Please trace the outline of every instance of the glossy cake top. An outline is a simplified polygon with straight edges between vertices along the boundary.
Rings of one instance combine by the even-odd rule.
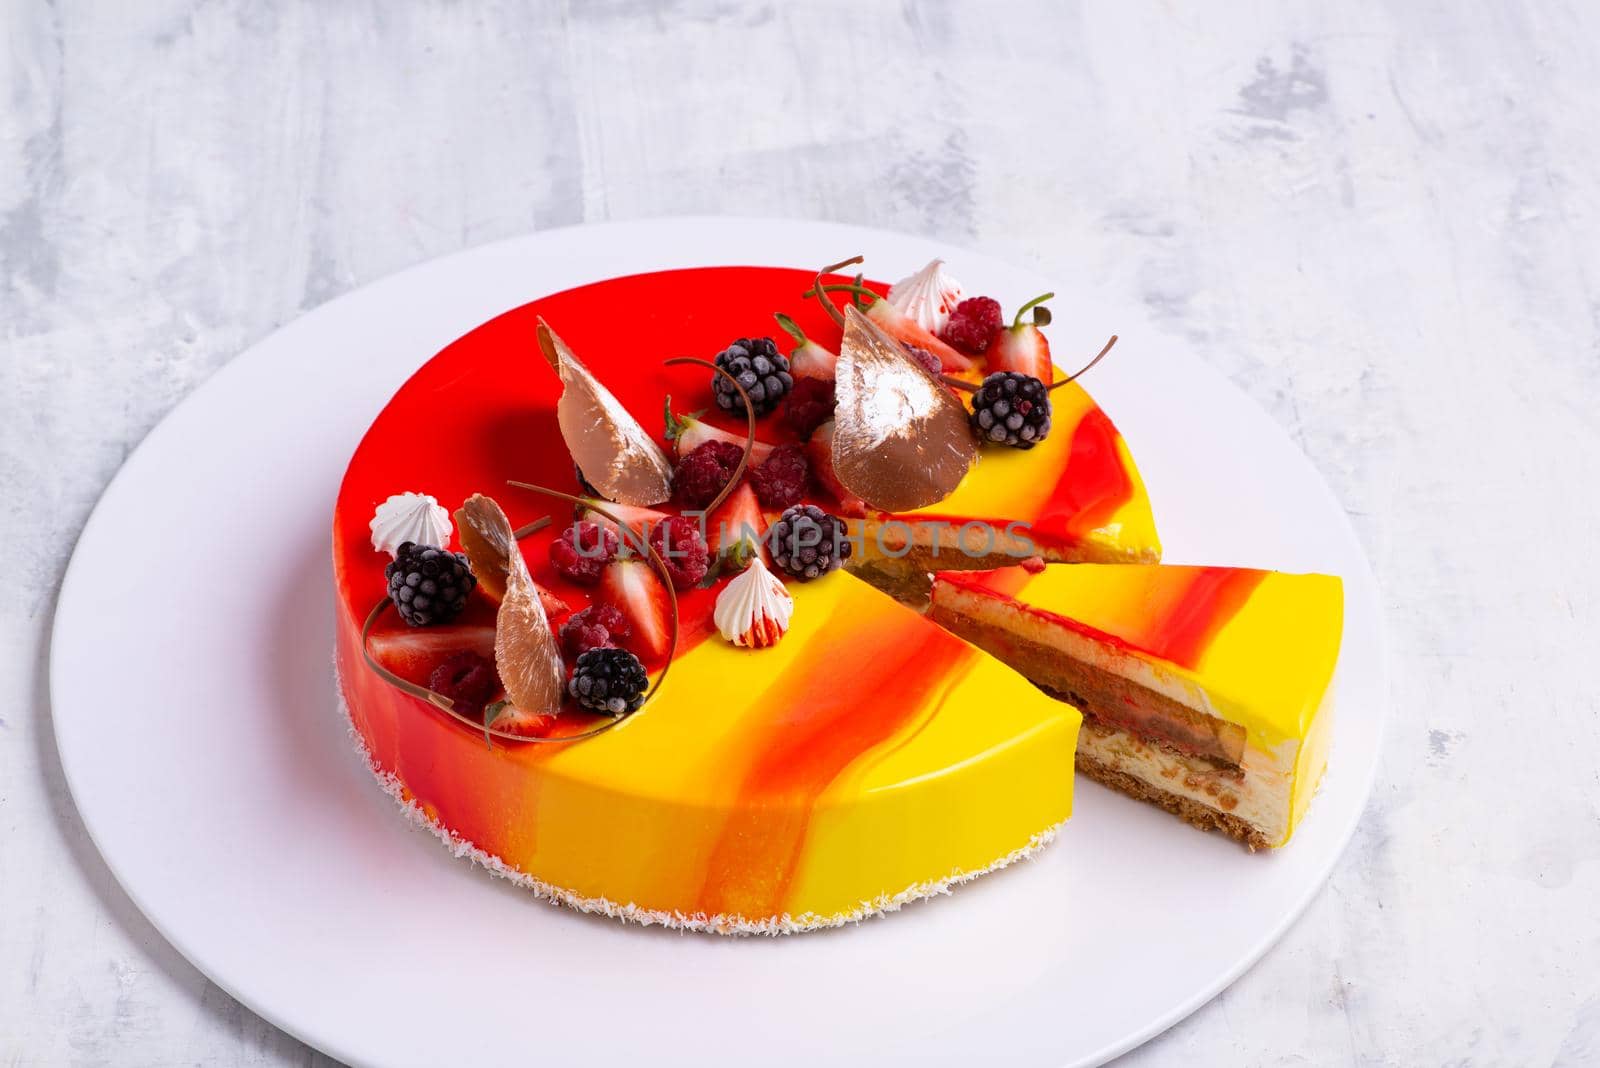
[[[802,299],[809,271],[719,267],[621,278],[553,295],[508,312],[450,344],[406,382],[374,422],[350,463],[335,510],[334,553],[341,622],[341,662],[355,722],[378,765],[394,772],[419,804],[477,847],[588,900],[628,892],[672,915],[757,918],[809,913],[835,917],[860,914],[865,867],[878,894],[985,868],[1028,843],[1069,812],[1076,711],[1045,696],[1015,672],[843,570],[804,582],[773,567],[793,601],[781,639],[769,648],[739,648],[718,633],[716,609],[737,568],[676,591],[678,634],[671,663],[637,633],[622,642],[661,684],[642,709],[605,733],[567,744],[541,744],[605,721],[571,706],[527,731],[529,741],[493,738],[363,668],[361,627],[384,594],[390,554],[374,550],[373,514],[397,494],[426,494],[451,511],[475,493],[495,497],[514,529],[550,521],[517,544],[555,627],[608,598],[608,587],[575,581],[552,564],[551,545],[574,518],[573,505],[510,487],[512,479],[583,495],[556,413],[562,383],[539,352],[538,323],[547,322],[640,425],[660,435],[666,397],[677,415],[703,410],[702,425],[743,442],[745,421],[717,410],[706,368],[662,364],[674,356],[709,358],[740,337],[778,336],[771,312],[786,312],[816,344],[837,349],[841,331],[815,302]],[[936,507],[942,518],[1037,522],[1041,538],[1154,546],[1148,499],[1114,426],[1075,383],[1057,390],[1051,437],[1031,451],[987,447],[956,493]],[[493,656],[495,600],[479,588],[461,615],[444,626],[409,627],[389,608],[371,626],[372,656],[406,682],[425,687],[446,654],[464,648]],[[384,530],[426,529],[437,515],[420,497],[390,504]],[[758,420],[758,448],[801,441],[779,412]],[[886,828],[870,859],[841,865],[846,843]],[[840,498],[813,484],[806,499],[836,514],[849,514]],[[918,800],[959,809],[933,821],[916,818]],[[942,871],[927,870],[931,857],[949,858]],[[777,511],[763,508],[756,522],[770,525]],[[461,548],[459,526],[444,549]],[[670,459],[678,446],[657,437]],[[982,379],[981,362],[962,377]]]
[[[1039,622],[1072,630],[1154,664],[1201,687],[1215,714],[1244,726],[1256,742],[1267,745],[1304,737],[1329,687],[1339,653],[1343,624],[1342,582],[1335,576],[1201,566],[1076,564],[1047,566],[1036,573],[1017,566],[986,572],[941,572],[938,581],[966,591],[1013,602]]]
[[[500,315],[447,347],[407,381],[372,427],[347,470],[335,517],[335,563],[352,612],[364,612],[383,591],[387,555],[371,551],[369,525],[376,507],[396,493],[426,492],[451,510],[473,493],[486,493],[502,503],[515,527],[549,516],[551,525],[521,541],[534,580],[574,609],[589,603],[591,591],[570,583],[548,565],[550,545],[572,518],[572,506],[510,488],[513,478],[581,495],[555,412],[562,384],[540,356],[536,332],[541,318],[557,330],[593,373],[645,429],[660,433],[666,397],[675,413],[699,412],[703,424],[742,440],[745,421],[717,409],[707,371],[697,366],[662,366],[665,359],[684,356],[710,357],[738,337],[779,336],[771,312],[786,312],[815,343],[837,349],[841,331],[814,302],[800,297],[813,280],[806,271],[771,268],[707,268],[628,276],[555,294]],[[1076,382],[1053,390],[1054,424],[1049,438],[1031,450],[987,448],[953,495],[915,514],[994,523],[1027,522],[1037,542],[1069,545],[1088,540],[1135,554],[1159,551],[1147,496],[1127,449],[1112,423]],[[712,608],[720,587],[683,591],[679,597],[685,650],[712,631]],[[802,441],[783,419],[769,415],[757,423],[758,449]],[[836,498],[814,486],[808,498],[835,513],[849,514]],[[959,376],[981,380],[981,366]]]

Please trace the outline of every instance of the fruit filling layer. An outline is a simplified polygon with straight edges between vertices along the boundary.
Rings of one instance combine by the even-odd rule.
[[[1153,689],[1074,657],[1058,646],[1030,640],[1017,634],[1014,629],[980,623],[951,608],[948,597],[931,605],[930,617],[1023,673],[1040,687],[1078,708],[1087,718],[1129,732],[1150,743],[1165,746],[1177,754],[1207,760],[1220,769],[1239,773],[1246,743],[1246,729],[1197,710]]]

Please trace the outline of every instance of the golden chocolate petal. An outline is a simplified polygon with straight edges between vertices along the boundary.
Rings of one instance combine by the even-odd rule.
[[[670,498],[672,467],[661,447],[599,381],[541,318],[536,332],[542,353],[563,382],[563,392],[557,407],[558,422],[570,455],[589,483],[607,499],[626,505],[652,506]]]
[[[475,494],[464,502],[454,515],[458,531],[458,539],[480,587],[497,601],[504,599],[515,538],[511,522],[495,500],[480,494]]]
[[[562,705],[565,672],[557,640],[541,602],[539,592],[519,551],[514,551],[509,558],[505,592],[497,616],[495,642],[496,666],[508,698],[517,708],[530,713],[558,713]]]
[[[544,607],[543,592],[533,580],[516,541],[514,530],[504,511],[492,498],[475,493],[455,512],[459,539],[480,587],[500,600],[496,623],[495,652],[497,669],[510,701],[521,710],[537,713],[557,712],[562,704],[565,674],[559,646]]]
[[[877,510],[902,511],[934,504],[954,491],[977,457],[978,443],[970,427],[967,409],[940,380],[908,356],[901,345],[852,305],[845,306],[845,330],[836,371],[836,410],[832,454],[836,477],[845,488]]]

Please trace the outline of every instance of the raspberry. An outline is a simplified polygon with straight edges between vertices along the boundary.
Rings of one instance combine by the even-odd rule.
[[[568,527],[550,546],[550,562],[557,572],[571,581],[583,585],[592,585],[598,582],[605,565],[615,557],[619,547],[618,537],[613,531],[594,522],[580,521]]]
[[[985,352],[994,336],[1003,326],[1000,304],[990,297],[974,297],[962,301],[952,313],[946,325],[940,334],[940,338],[957,350],[970,355],[979,355]]]
[[[674,588],[678,590],[692,589],[706,576],[710,565],[710,552],[697,524],[687,517],[675,516],[662,521],[651,529],[649,537],[650,545],[662,559]]]
[[[573,660],[590,649],[612,647],[630,635],[631,627],[621,610],[610,604],[597,604],[575,613],[564,622],[560,629],[560,638],[568,657]]]
[[[502,687],[494,664],[475,652],[463,651],[451,656],[439,664],[430,675],[428,689],[452,700],[453,710],[469,718],[479,718],[488,702]]]
[[[847,536],[847,528],[843,521],[812,505],[800,505],[787,509],[768,531],[768,544],[773,560],[790,575],[801,580],[814,579],[836,568],[851,555],[852,543]]]
[[[736,379],[749,397],[757,418],[773,411],[794,384],[788,359],[780,354],[771,338],[748,339],[741,338],[715,356],[715,364]],[[736,414],[744,414],[744,403],[739,393],[724,375],[715,374],[712,384],[716,402],[721,408]]]
[[[797,378],[784,406],[783,418],[786,424],[802,439],[809,437],[816,428],[834,416],[835,396],[834,384],[828,380],[812,378]]]
[[[1048,390],[1038,378],[1016,372],[996,372],[987,376],[972,398],[971,425],[983,441],[1029,450],[1048,436],[1051,428],[1051,404]]]
[[[810,479],[809,463],[802,449],[795,445],[785,445],[774,449],[766,461],[750,470],[749,480],[761,505],[767,509],[780,511],[800,503],[809,485]]]
[[[902,342],[903,348],[913,359],[935,376],[942,374],[942,366],[938,358],[925,348]]]
[[[389,595],[404,619],[410,626],[423,626],[449,622],[464,609],[467,596],[476,584],[465,555],[433,547],[404,542],[399,546],[395,559],[388,564],[385,570]]]
[[[687,508],[701,509],[710,504],[726,485],[743,456],[742,446],[725,441],[711,440],[701,444],[679,460],[673,476],[674,491],[679,501]]]
[[[612,648],[601,648],[582,653],[578,658],[568,685],[568,692],[582,708],[616,716],[637,710],[641,706],[648,683],[648,676],[639,658],[629,651]]]

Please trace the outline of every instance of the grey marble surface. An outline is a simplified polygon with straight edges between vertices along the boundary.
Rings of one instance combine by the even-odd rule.
[[[45,672],[55,590],[81,524],[124,457],[176,402],[247,345],[336,294],[406,265],[499,237],[580,221],[713,212],[816,217],[922,232],[1038,267],[1087,264],[1242,386],[1286,426],[1348,506],[1383,587],[1392,658],[1394,715],[1371,809],[1327,888],[1283,941],[1226,993],[1127,1059],[1128,1063],[1575,1065],[1600,1063],[1600,706],[1595,689],[1600,498],[1600,7],[1578,2],[1035,5],[704,2],[259,4],[237,0],[64,3],[0,0],[0,540],[10,581],[0,604],[0,1063],[289,1064],[323,1061],[206,982],[141,917],[88,843],[58,770]]]

